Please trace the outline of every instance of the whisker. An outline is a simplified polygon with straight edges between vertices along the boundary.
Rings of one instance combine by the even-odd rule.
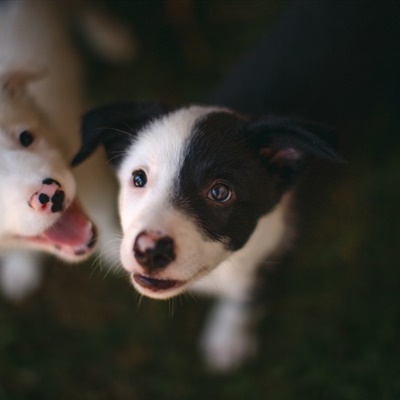
[[[115,155],[107,160],[106,162],[107,164],[111,164],[111,162],[121,156],[125,155],[126,152],[125,151],[122,151],[118,152],[114,152]]]
[[[137,309],[138,312],[140,308],[142,303],[143,297],[143,295],[142,294],[137,292],[138,296]]]
[[[96,129],[103,130],[108,130],[118,132],[124,134],[125,134],[130,137],[132,137],[132,133],[127,131],[126,131],[113,127],[101,126],[103,127],[99,127]],[[129,126],[127,127],[131,129]]]
[[[196,303],[198,302],[198,298],[195,295],[190,289],[186,289],[188,290],[185,293],[186,295],[192,297],[190,298],[196,302]]]

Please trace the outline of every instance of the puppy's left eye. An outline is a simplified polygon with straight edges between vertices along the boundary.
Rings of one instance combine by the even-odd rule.
[[[221,183],[217,183],[212,186],[207,195],[208,198],[212,200],[220,203],[224,203],[229,201],[232,197],[233,194],[231,189],[225,184]]]
[[[32,133],[27,130],[23,130],[19,135],[19,140],[22,146],[27,147],[29,147],[34,141],[34,137]]]
[[[145,186],[147,182],[147,178],[146,174],[143,170],[139,169],[140,170],[135,170],[132,174],[132,182],[135,187],[141,188]]]

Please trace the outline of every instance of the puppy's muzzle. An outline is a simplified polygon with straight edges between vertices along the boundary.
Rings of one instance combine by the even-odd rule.
[[[156,231],[143,231],[136,237],[133,249],[136,261],[149,273],[153,272],[156,270],[164,268],[175,259],[174,243],[172,238]]]

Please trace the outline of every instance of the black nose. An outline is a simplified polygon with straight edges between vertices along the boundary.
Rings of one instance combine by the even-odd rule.
[[[137,236],[134,245],[134,254],[136,261],[150,272],[165,267],[176,258],[175,256],[173,239],[168,236],[164,236],[156,232],[144,231]]]

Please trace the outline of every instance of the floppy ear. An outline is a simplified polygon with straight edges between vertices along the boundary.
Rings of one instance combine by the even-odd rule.
[[[250,145],[258,154],[261,160],[270,171],[279,175],[287,185],[291,184],[298,173],[308,160],[310,156],[314,156],[338,163],[344,161],[336,151],[336,136],[332,129],[316,123],[281,117],[272,117],[264,119],[250,122],[245,129],[245,133],[246,139]]]
[[[84,115],[81,127],[81,137],[82,141],[81,148],[75,156],[71,163],[73,167],[78,165],[91,155],[100,144],[104,145],[109,162],[115,167],[118,167],[127,147],[132,143],[138,131],[145,125],[153,119],[167,112],[166,109],[159,104],[154,102],[146,102],[142,103],[134,102],[116,102],[93,109]]]

